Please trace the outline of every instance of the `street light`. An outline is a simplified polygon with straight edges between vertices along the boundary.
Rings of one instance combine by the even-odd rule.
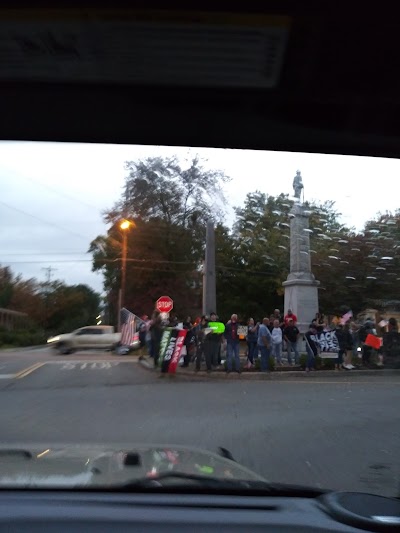
[[[121,273],[121,283],[119,293],[118,326],[118,331],[121,331],[121,321],[120,312],[124,304],[125,295],[126,275],[126,270],[127,248],[127,230],[134,224],[128,220],[124,220],[118,225],[122,231],[122,250]]]

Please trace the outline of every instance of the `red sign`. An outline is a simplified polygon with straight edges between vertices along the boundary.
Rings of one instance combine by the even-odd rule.
[[[168,313],[172,311],[173,307],[173,300],[168,296],[162,296],[157,300],[156,305],[156,309],[160,311],[161,312]]]

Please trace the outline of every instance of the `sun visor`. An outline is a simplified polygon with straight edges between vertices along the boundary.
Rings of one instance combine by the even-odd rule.
[[[221,13],[159,11],[41,10],[3,11],[0,16],[0,52],[2,65],[0,81],[25,81],[67,83],[82,83],[141,84],[200,87],[251,88],[275,88],[279,82],[290,26],[290,17]]]

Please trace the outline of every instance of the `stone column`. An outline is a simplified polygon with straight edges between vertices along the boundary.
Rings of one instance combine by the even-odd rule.
[[[213,221],[209,220],[207,223],[206,232],[206,247],[203,280],[203,314],[208,315],[212,312],[217,312],[216,307],[216,284],[215,261],[215,233]]]
[[[287,279],[283,284],[285,290],[284,303],[284,309],[285,315],[290,308],[297,316],[298,320],[297,325],[300,331],[304,333],[307,329],[312,319],[319,310],[318,297],[318,291],[319,281],[316,281],[314,276],[311,271],[310,241],[308,229],[309,229],[309,213],[305,207],[299,203],[295,203],[290,214],[291,218],[290,227],[290,272]]]

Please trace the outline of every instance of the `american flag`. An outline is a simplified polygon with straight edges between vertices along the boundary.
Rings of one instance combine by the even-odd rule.
[[[136,321],[135,323],[136,316],[128,310],[126,308],[122,308],[120,312],[121,324],[121,346],[129,346],[132,344],[136,328]]]

